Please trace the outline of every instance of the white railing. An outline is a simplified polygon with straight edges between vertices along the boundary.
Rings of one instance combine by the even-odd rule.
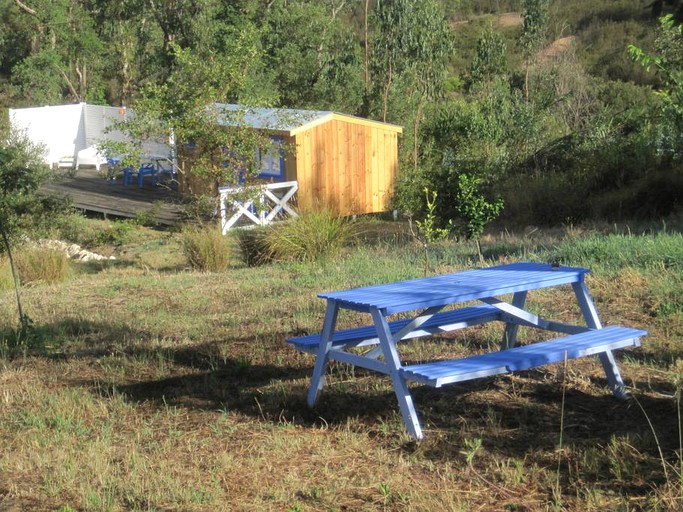
[[[279,217],[297,217],[297,213],[288,203],[298,190],[298,181],[272,183],[261,186],[247,187],[219,187],[222,234],[226,234],[228,230],[234,227],[247,227],[255,225],[261,226],[269,224]],[[235,195],[246,197],[246,199],[233,198]]]

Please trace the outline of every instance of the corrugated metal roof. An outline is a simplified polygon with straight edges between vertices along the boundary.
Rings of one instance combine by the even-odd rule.
[[[332,114],[332,111],[315,111],[299,109],[270,108],[256,107],[244,107],[239,105],[216,103],[216,107],[219,111],[219,122],[227,126],[235,126],[240,125],[260,129],[285,132],[290,132]]]
[[[290,136],[329,120],[336,119],[352,123],[379,126],[398,133],[403,132],[401,127],[387,123],[329,111],[318,111],[299,109],[271,108],[259,107],[246,107],[234,104],[215,103],[215,107],[218,111],[218,122],[225,126],[246,126],[252,128],[286,133]]]

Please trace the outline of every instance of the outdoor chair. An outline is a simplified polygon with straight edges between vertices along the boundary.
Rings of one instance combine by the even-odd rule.
[[[150,175],[152,178],[152,184],[154,187],[157,183],[157,173],[154,164],[150,163],[143,163],[137,170],[132,167],[126,167],[123,169],[124,181],[124,186],[129,186],[132,182],[133,176],[137,176],[138,187],[143,188],[144,175]]]

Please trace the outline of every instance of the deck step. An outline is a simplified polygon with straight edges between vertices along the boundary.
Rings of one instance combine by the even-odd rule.
[[[413,331],[402,339],[407,339],[424,336],[441,332],[445,332],[478,324],[501,319],[502,312],[493,306],[483,305],[456,309],[435,314],[417,330]],[[357,328],[336,331],[333,336],[333,347],[348,346],[367,346],[379,343],[375,326],[365,326]],[[321,333],[287,339],[296,349],[314,354],[320,343]],[[389,322],[391,332],[396,333],[413,320],[411,319],[403,319]]]
[[[505,350],[478,355],[456,360],[441,361],[405,366],[400,370],[405,379],[419,382],[434,387],[516,371],[525,370],[548,364],[562,362],[565,358],[570,359],[593,355],[612,350],[633,346],[640,346],[639,337],[647,335],[646,331],[617,326],[600,329]]]

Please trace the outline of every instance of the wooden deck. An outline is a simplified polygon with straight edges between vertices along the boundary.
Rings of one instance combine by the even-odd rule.
[[[141,213],[149,212],[159,224],[172,225],[182,220],[183,209],[174,183],[169,182],[152,187],[150,177],[145,177],[144,188],[139,188],[136,183],[125,188],[121,176],[115,181],[107,181],[94,169],[79,169],[74,176],[48,182],[42,185],[41,191],[46,194],[69,197],[76,208],[86,211],[96,212],[109,215],[132,218]]]

